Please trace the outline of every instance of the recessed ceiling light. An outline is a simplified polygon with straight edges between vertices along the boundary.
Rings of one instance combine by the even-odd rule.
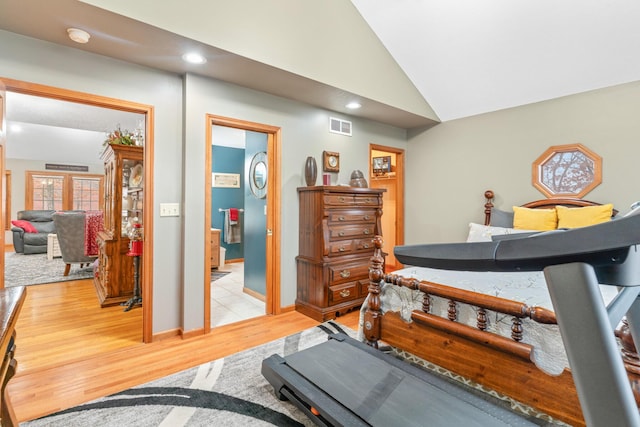
[[[351,102],[346,105],[346,108],[351,109],[357,109],[361,108],[361,104],[357,102]]]
[[[12,124],[10,127],[11,131],[14,132],[18,133],[22,131],[23,130],[21,126],[17,124]]]
[[[90,38],[90,34],[83,30],[75,28],[68,28],[67,31],[69,38],[75,42],[79,43],[84,44],[88,42]]]
[[[182,56],[183,60],[190,63],[195,64],[203,64],[206,62],[206,58],[205,58],[201,55],[197,53],[187,53]]]

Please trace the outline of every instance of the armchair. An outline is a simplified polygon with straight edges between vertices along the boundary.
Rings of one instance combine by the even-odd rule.
[[[86,212],[59,212],[53,214],[53,219],[55,226],[62,259],[65,264],[64,276],[68,275],[72,264],[80,264],[81,269],[85,264],[88,265],[97,259],[97,255],[85,255],[85,226]]]

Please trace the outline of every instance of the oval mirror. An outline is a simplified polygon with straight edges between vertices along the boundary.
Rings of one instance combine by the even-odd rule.
[[[265,162],[260,162],[256,165],[253,176],[255,186],[259,189],[263,189],[266,185],[266,172],[267,170]]]
[[[260,198],[266,197],[268,173],[266,152],[259,152],[254,155],[251,162],[249,173],[249,184],[251,191],[255,197]]]

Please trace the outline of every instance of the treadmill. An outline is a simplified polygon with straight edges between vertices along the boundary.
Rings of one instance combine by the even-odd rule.
[[[640,287],[640,209],[635,209],[622,218],[587,227],[553,231],[489,242],[414,245],[395,247],[394,254],[401,264],[460,271],[543,271],[548,287],[586,423],[590,427],[640,427],[640,417],[614,334],[615,327],[626,317],[634,342],[640,343],[640,305],[638,298]],[[263,361],[262,372],[280,399],[289,399],[319,426],[453,426],[521,426],[536,425],[531,421],[423,370],[343,335],[334,335],[326,342],[285,357],[273,355]],[[617,286],[618,295],[605,307],[598,285]]]

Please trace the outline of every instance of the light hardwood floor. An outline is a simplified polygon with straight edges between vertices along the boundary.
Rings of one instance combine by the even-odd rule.
[[[314,326],[320,323],[293,310],[277,316],[264,316],[215,328],[211,334],[184,340],[177,337],[147,344],[142,344],[142,310],[137,308],[125,313],[121,307],[100,308],[91,280],[31,286],[27,287],[27,298],[20,314],[17,329],[17,347],[18,373],[9,383],[8,390],[17,418],[21,422],[33,419],[141,384]],[[357,311],[338,318],[338,322],[353,329],[357,328],[358,315]]]

